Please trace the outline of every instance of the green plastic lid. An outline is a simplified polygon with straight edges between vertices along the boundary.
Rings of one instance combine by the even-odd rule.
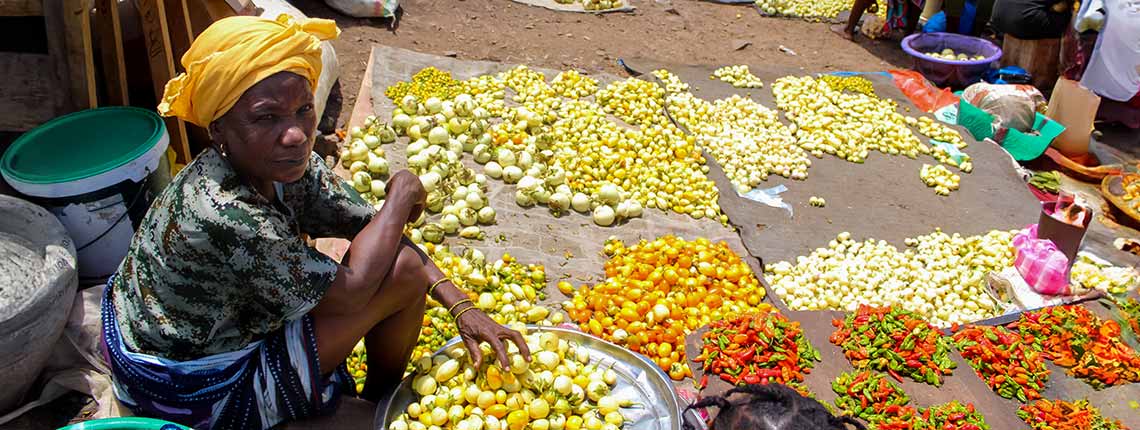
[[[8,181],[29,184],[55,184],[76,181],[102,174],[116,169],[142,156],[155,147],[166,135],[164,123],[156,113],[145,109],[130,107],[106,107],[77,112],[56,118],[19,137],[6,152],[0,162],[0,171]]]

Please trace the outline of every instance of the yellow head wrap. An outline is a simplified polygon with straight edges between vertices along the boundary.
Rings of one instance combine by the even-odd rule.
[[[333,21],[325,19],[296,20],[282,13],[276,20],[244,16],[227,17],[214,23],[198,36],[181,60],[186,71],[168,82],[158,110],[162,116],[174,116],[202,127],[206,127],[229,110],[245,91],[260,81],[279,72],[288,71],[306,78],[314,90],[322,67],[320,41],[338,38],[340,31]]]

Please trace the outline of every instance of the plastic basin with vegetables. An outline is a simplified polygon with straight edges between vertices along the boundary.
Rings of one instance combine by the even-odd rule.
[[[913,58],[914,68],[935,84],[942,87],[962,88],[979,81],[987,70],[993,67],[1002,55],[1002,50],[994,44],[981,38],[949,33],[924,33],[907,36],[901,43],[902,49]],[[964,54],[969,58],[980,56],[985,58],[976,60],[953,60],[933,57],[926,54],[931,52],[940,53],[947,49],[959,54]]]

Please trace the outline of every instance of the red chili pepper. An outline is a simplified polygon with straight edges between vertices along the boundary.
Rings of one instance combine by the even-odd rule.
[[[1023,313],[1017,327],[1023,333],[1042,339],[1044,356],[1060,366],[1069,368],[1068,373],[1084,380],[1095,388],[1140,381],[1140,355],[1120,339],[1121,328],[1117,322],[1102,320],[1084,307],[1072,305],[1047,308],[1032,312]]]
[[[702,356],[706,357],[702,363],[706,373],[719,374],[724,379],[735,384],[775,382],[784,384],[803,381],[805,374],[809,373],[814,361],[820,361],[820,353],[813,348],[804,336],[799,323],[790,321],[776,310],[763,310],[756,313],[713,322],[709,330],[703,337]],[[730,380],[723,377],[725,372],[745,372]]]
[[[831,342],[842,347],[845,355],[857,369],[870,368],[887,372],[900,381],[903,374],[917,381],[940,385],[942,381],[941,375],[949,375],[956,366],[955,362],[949,358],[950,340],[939,333],[937,329],[913,313],[895,307],[874,307],[861,305],[842,322],[834,321],[837,329],[830,337]]]

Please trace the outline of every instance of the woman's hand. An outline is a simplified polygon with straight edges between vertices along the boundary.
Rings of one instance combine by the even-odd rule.
[[[531,357],[530,352],[522,335],[518,332],[507,328],[497,323],[480,310],[474,309],[462,313],[456,322],[462,339],[466,348],[474,361],[476,369],[480,369],[484,359],[482,351],[479,346],[483,342],[488,342],[496,354],[503,370],[509,370],[510,361],[507,354],[507,347],[504,341],[509,340],[515,344],[526,361],[530,363]]]
[[[404,207],[409,208],[409,216],[405,223],[410,223],[416,221],[425,209],[426,205],[426,191],[418,177],[413,173],[408,170],[400,170],[391,176],[386,186],[386,200],[385,205],[393,204],[399,207]]]

